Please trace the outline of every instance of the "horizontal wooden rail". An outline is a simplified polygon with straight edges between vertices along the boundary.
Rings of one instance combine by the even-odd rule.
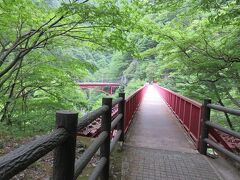
[[[88,125],[95,120],[109,109],[107,106],[103,105],[103,106],[95,110],[94,111],[87,114],[78,120],[79,124],[78,123],[77,129],[78,131],[84,128]]]
[[[240,116],[240,110],[228,108],[223,106],[211,104],[208,104],[207,106],[212,109],[220,111],[234,115]]]
[[[205,99],[203,105],[203,118],[201,130],[200,147],[200,153],[206,155],[207,155],[207,151],[208,145],[216,149],[220,152],[224,154],[228,157],[234,160],[239,163],[240,163],[240,156],[237,155],[230,151],[231,150],[225,142],[221,145],[218,143],[211,140],[215,138],[216,141],[220,140],[219,139],[219,137],[213,134],[213,138],[210,139],[209,136],[210,132],[215,132],[215,129],[219,131],[227,134],[237,138],[240,138],[240,133],[236,132],[233,131],[220,126],[214,123],[210,122],[210,117],[211,109],[222,111],[226,113],[230,113],[239,116],[238,112],[239,110],[232,109],[217,105],[215,105],[211,104],[211,100],[209,99]]]
[[[82,171],[86,166],[92,158],[93,156],[97,151],[102,144],[105,140],[107,138],[108,134],[106,131],[103,131],[94,141],[84,152],[81,157],[77,160],[76,159],[75,168],[74,179],[78,179],[77,178],[82,172]]]
[[[112,131],[121,120],[123,118],[123,114],[119,114],[112,122],[111,125],[111,129]]]
[[[111,150],[121,138],[120,138],[124,131],[124,113],[125,97],[125,93],[120,93],[118,98],[112,102],[112,98],[103,98],[103,103],[102,107],[106,108],[100,108],[96,111],[91,113],[83,118],[82,118],[81,122],[81,126],[84,127],[86,126],[94,120],[94,118],[101,116],[102,122],[101,128],[102,132],[99,135],[90,146],[82,155],[76,162],[75,169],[74,179],[77,179],[78,177],[94,155],[100,147],[100,155],[101,157],[97,165],[93,171],[89,179],[97,179],[101,174],[101,179],[107,180],[109,177],[109,158]],[[118,111],[117,115],[112,117],[112,108],[116,106],[118,107]],[[112,141],[110,143],[111,131],[118,130]],[[80,127],[80,125],[77,126]]]
[[[210,127],[218,130],[225,133],[240,139],[240,133],[236,132],[231,130],[218,125],[210,121],[205,122],[206,125]]]
[[[57,146],[61,144],[66,140],[69,135],[69,134],[65,129],[61,128],[54,131],[50,134],[39,138],[25,145],[20,147],[9,153],[1,157],[0,158],[0,180],[9,179],[18,173],[22,171],[28,167],[30,165],[46,154],[51,151]]]
[[[97,178],[98,177],[99,177],[107,161],[108,160],[104,157],[102,157],[99,161],[97,165],[94,169],[92,173],[88,179],[91,180],[96,180]]]
[[[111,153],[114,148],[116,144],[120,138],[121,134],[122,134],[122,130],[118,130],[116,134],[112,140],[110,146],[110,151]]]
[[[120,103],[123,99],[124,98],[120,97],[116,99],[112,102],[112,106],[114,106]]]
[[[56,128],[58,128],[48,135],[43,136],[18,148],[15,150],[1,157],[0,158],[0,179],[2,180],[9,179],[18,173],[25,169],[30,165],[54,149],[55,149],[54,158],[53,179],[60,179],[59,177],[66,179],[73,179],[73,168],[75,156],[75,145],[76,141],[75,139],[76,135],[77,119],[78,114],[73,112],[67,111],[58,111],[56,114]],[[63,168],[62,164],[66,165],[68,167]]]
[[[204,142],[208,144],[219,151],[220,152],[226,155],[227,157],[231,158],[231,159],[236,161],[236,162],[240,163],[240,156],[237,155],[229,151],[223,147],[212,140],[208,138],[206,138],[205,137]]]
[[[130,123],[132,117],[142,99],[146,87],[143,87],[130,96],[126,101],[124,93],[120,93],[118,98],[112,102],[112,98],[103,98],[103,106],[92,112],[91,112],[79,119],[78,118],[78,113],[67,111],[58,111],[56,114],[56,130],[49,134],[50,135],[43,136],[1,157],[0,158],[0,179],[3,180],[8,179],[25,169],[31,164],[46,154],[54,149],[54,155],[53,178],[54,180],[67,179],[71,180],[76,179],[81,173],[84,168],[89,162],[99,148],[100,148],[100,160],[89,179],[95,179],[101,176],[101,179],[108,180],[109,178],[109,169],[110,161],[109,157],[111,152],[118,141],[124,141],[124,135]],[[99,135],[75,163],[75,152],[77,131],[83,129],[99,117],[101,117],[101,132]],[[117,106],[118,112],[112,118],[112,109],[116,108]],[[112,131],[116,131],[113,136],[111,141]]]

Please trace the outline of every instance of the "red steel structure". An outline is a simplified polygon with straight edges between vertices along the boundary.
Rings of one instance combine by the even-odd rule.
[[[112,95],[114,90],[120,86],[120,83],[111,83],[105,82],[107,83],[103,82],[81,82],[77,84],[81,87],[79,88],[86,89],[97,89],[98,91],[105,92],[111,95]],[[109,92],[104,91],[105,86],[106,87],[109,87]]]
[[[196,147],[199,149],[199,145],[200,137],[203,108],[202,104],[190,99],[170,90],[160,86],[154,83],[154,87],[156,88],[160,95],[165,101],[169,107],[175,115],[179,120],[190,136],[191,136]],[[124,104],[124,129],[125,133],[126,133],[133,119],[134,115],[144,96],[146,90],[149,86],[145,85],[126,98]],[[79,135],[87,136],[92,137],[96,137],[100,131],[101,119],[100,117],[90,124],[85,128],[79,132]],[[235,143],[228,141],[229,137],[224,134],[222,134],[215,130],[211,128],[210,133],[211,138],[222,144],[223,146],[229,150],[234,149],[231,147],[235,147]],[[118,107],[116,104],[112,109],[112,119],[118,115]],[[87,83],[85,87],[87,88]],[[105,83],[100,83],[103,84]]]
[[[197,148],[199,149],[200,136],[202,119],[203,107],[203,105],[195,101],[190,99],[170,90],[160,86],[156,84],[154,84],[154,86],[170,108],[175,115],[183,125],[183,126],[191,137],[192,137],[194,143]],[[222,144],[226,149],[230,150],[234,148],[235,147],[234,142],[228,141],[229,137],[211,128],[210,133],[211,138]]]
[[[146,85],[140,88],[131,95],[126,98],[125,103],[125,110],[124,125],[125,133],[126,133],[132,121],[134,115],[138,107],[142,101],[143,98],[148,86]]]
[[[125,134],[128,129],[135,113],[142,100],[142,99],[147,88],[147,86],[143,86],[137,90],[132,94],[125,99],[124,110],[124,128]],[[90,124],[79,132],[78,131],[78,135],[90,137],[95,137],[99,134],[101,126],[101,118],[98,118]],[[118,105],[116,105],[112,107],[112,119],[114,119],[118,114]]]
[[[202,104],[185,97],[170,90],[162,87],[156,84],[154,84],[155,87],[158,91],[161,96],[165,101],[168,105],[175,115],[183,125],[192,138],[196,146],[198,146],[200,135],[201,120]]]

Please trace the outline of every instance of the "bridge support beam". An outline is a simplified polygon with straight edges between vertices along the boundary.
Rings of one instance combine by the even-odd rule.
[[[110,86],[110,92],[109,92],[111,96],[113,93],[113,88],[114,87]]]

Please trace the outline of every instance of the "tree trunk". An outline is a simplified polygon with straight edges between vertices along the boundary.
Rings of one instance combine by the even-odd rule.
[[[16,82],[17,82],[20,70],[22,65],[22,60],[24,59],[21,59],[21,61],[19,63],[16,74],[14,78],[14,80],[10,88],[10,92],[9,93],[7,102],[6,102],[2,111],[3,114],[1,118],[1,122],[5,122],[4,121],[8,124],[6,125],[10,125],[12,124],[11,119],[11,113],[13,110],[12,108],[10,111],[10,105],[14,102],[12,101],[16,101],[14,100],[16,99],[12,100],[14,97],[14,90],[16,86]]]
[[[218,103],[222,106],[224,106],[224,104],[221,98],[215,83],[213,81],[212,85],[216,96],[218,100]],[[228,124],[231,130],[234,130],[234,128],[232,124],[229,116],[227,112],[226,114],[224,111],[224,114],[226,118]]]

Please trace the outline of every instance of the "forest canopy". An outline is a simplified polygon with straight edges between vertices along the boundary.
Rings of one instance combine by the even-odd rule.
[[[10,0],[0,0],[0,118],[1,124],[7,132],[7,127],[14,126],[20,131],[45,132],[52,128],[54,120],[54,112],[58,109],[67,109],[85,112],[91,110],[100,105],[100,100],[103,95],[93,91],[85,92],[77,86],[76,81],[95,80],[101,78],[124,79],[125,92],[130,93],[145,83],[157,80],[161,85],[201,102],[205,98],[210,98],[221,105],[240,108],[240,15],[240,2],[236,0],[198,0],[163,1],[145,0],[140,1],[134,0]],[[240,130],[240,121],[229,116],[220,117],[222,123],[230,128]]]

